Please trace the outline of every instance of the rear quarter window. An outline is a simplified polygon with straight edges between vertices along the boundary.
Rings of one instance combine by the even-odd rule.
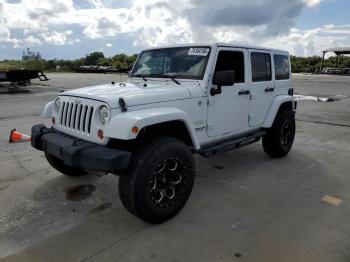
[[[274,56],[275,74],[275,79],[278,80],[286,80],[290,79],[290,72],[289,57],[285,55],[279,55],[275,54]]]

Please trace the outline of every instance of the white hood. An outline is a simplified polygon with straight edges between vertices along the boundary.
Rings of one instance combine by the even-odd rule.
[[[64,92],[59,95],[71,96],[94,99],[103,101],[109,104],[113,108],[119,108],[119,98],[123,98],[127,106],[132,106],[144,104],[190,98],[191,96],[189,90],[183,86],[175,84],[171,84],[164,82],[155,84],[145,83],[136,83],[128,82],[122,83],[108,84],[81,88]]]

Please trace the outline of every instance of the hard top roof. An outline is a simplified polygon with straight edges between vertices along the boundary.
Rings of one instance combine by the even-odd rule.
[[[203,46],[220,47],[224,47],[241,48],[252,49],[270,51],[280,53],[289,54],[289,52],[284,50],[275,49],[264,47],[251,45],[234,43],[226,43],[218,42],[216,43],[195,43],[181,44],[164,46],[154,47],[148,48],[144,50],[148,50],[165,48],[187,47],[190,46]]]

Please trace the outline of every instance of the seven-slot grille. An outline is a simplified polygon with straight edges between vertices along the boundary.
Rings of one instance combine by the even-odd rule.
[[[94,106],[86,105],[79,103],[65,101],[62,103],[61,110],[59,116],[59,124],[63,127],[70,128],[70,129],[90,134],[91,130],[91,126],[94,109]]]

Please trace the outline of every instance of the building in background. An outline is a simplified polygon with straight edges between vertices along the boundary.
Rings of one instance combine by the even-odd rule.
[[[345,74],[350,75],[350,68],[343,68],[339,67],[339,57],[342,56],[346,55],[350,55],[350,47],[333,47],[335,48],[330,48],[322,51],[323,55],[320,71],[321,73],[330,74]],[[324,68],[325,55],[330,52],[335,53],[336,55],[336,67],[334,68],[329,68],[331,67]]]
[[[30,48],[27,48],[27,52],[26,54],[24,50],[23,52],[22,59],[22,61],[37,60],[41,60],[42,58],[40,52],[33,52],[28,49]]]

